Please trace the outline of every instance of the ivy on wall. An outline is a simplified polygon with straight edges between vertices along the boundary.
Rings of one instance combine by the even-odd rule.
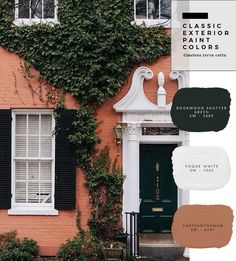
[[[116,236],[122,233],[121,216],[122,209],[121,201],[123,190],[122,192],[123,177],[119,168],[117,168],[115,161],[112,165],[109,153],[109,149],[107,146],[101,150],[99,154],[95,159],[92,166],[87,173],[87,182],[86,184],[89,190],[90,196],[90,202],[92,206],[91,215],[88,224],[93,235],[103,241],[107,241],[114,240]]]
[[[97,188],[89,178],[92,172],[98,181],[105,182],[102,173],[91,171],[94,167],[95,145],[100,141],[96,134],[96,124],[95,115],[96,109],[106,100],[116,95],[135,66],[141,63],[152,63],[162,56],[170,53],[170,38],[162,27],[153,27],[137,26],[132,24],[133,0],[59,0],[58,14],[59,23],[53,25],[43,24],[28,26],[13,26],[12,0],[0,0],[0,45],[9,50],[18,54],[37,69],[40,73],[40,77],[49,83],[65,91],[70,91],[77,99],[81,106],[74,124],[76,131],[75,135],[69,137],[71,141],[76,147],[77,163],[88,175],[88,187],[91,195]],[[100,222],[90,221],[91,227],[100,226]],[[108,174],[108,168],[102,169]],[[112,182],[108,183],[115,189]],[[93,218],[97,216],[92,212]],[[109,197],[111,192],[107,192]]]
[[[169,54],[170,40],[163,29],[158,27],[148,28],[139,27],[131,24],[132,18],[132,11],[133,1],[121,0],[115,0],[111,1],[103,0],[59,0],[59,23],[52,26],[42,24],[30,26],[12,26],[13,15],[10,8],[9,0],[1,0],[0,23],[0,44],[10,50],[15,52],[32,64],[40,71],[42,77],[53,85],[69,91],[76,97],[81,104],[99,105],[106,99],[114,96],[126,80],[134,66],[142,62],[153,63],[158,57]]]
[[[75,131],[75,135],[70,135],[69,138],[70,142],[74,145],[75,149],[77,166],[78,165],[85,172],[89,171],[93,163],[93,155],[95,155],[95,147],[99,142],[100,144],[100,140],[95,134],[97,125],[96,120],[93,115],[95,115],[93,111],[90,107],[86,106],[85,106],[78,110],[75,121],[73,123]]]

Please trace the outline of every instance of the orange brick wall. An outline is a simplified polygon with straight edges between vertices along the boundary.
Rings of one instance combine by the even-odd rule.
[[[58,216],[8,216],[7,210],[0,210],[0,233],[12,230],[17,230],[20,237],[26,236],[35,239],[38,243],[40,247],[40,251],[41,255],[51,256],[56,254],[59,246],[68,239],[73,237],[77,233],[76,220],[76,211],[60,211]],[[22,70],[23,61],[16,55],[0,47],[0,109],[7,108],[53,108],[53,104],[46,105],[39,96],[39,81],[30,79],[31,89],[29,86],[29,80],[26,79]],[[117,122],[121,121],[121,114],[114,112],[112,106],[122,98],[126,94],[129,89],[131,81],[131,75],[126,83],[119,92],[117,96],[104,103],[104,104],[97,112],[97,120],[100,124],[98,130],[98,134],[102,141],[98,148],[101,148],[108,144],[111,151],[111,155],[113,159],[117,156],[117,150],[113,134],[113,128]],[[170,102],[177,89],[177,84],[168,78],[170,70],[170,57],[163,57],[154,64],[150,66],[143,64],[142,65],[150,67],[153,71],[155,76],[152,80],[145,82],[145,93],[152,102],[156,102],[157,82],[156,76],[158,72],[163,71],[165,75],[166,81],[165,85],[167,90],[167,101]],[[83,174],[78,168],[76,186],[77,186],[76,203],[79,207],[82,213],[81,220],[81,224],[83,228],[87,229],[87,223],[90,213],[90,207],[88,201],[88,194],[84,184],[85,180]],[[75,100],[70,94],[65,94],[65,108],[79,108],[79,104]],[[42,99],[46,99],[45,85],[43,83],[43,90]],[[118,162],[121,164],[121,155]],[[37,73],[34,69],[32,73]]]

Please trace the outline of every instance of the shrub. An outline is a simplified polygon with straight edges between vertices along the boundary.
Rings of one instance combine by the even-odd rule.
[[[2,234],[0,234],[0,261],[27,261],[32,260],[39,255],[39,251],[37,243],[37,242],[31,239],[25,238],[22,240],[18,239],[16,231],[11,231],[13,232],[9,232]]]
[[[100,259],[102,254],[101,247],[101,245],[97,239],[90,234],[92,233],[82,231],[76,235],[73,240],[69,240],[64,244],[60,247],[57,257],[64,259],[62,260],[74,261],[78,260],[79,261],[96,261]]]

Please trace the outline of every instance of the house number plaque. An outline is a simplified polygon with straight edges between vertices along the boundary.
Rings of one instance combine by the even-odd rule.
[[[156,181],[156,200],[159,201],[160,199],[160,193],[159,182],[160,180],[158,175],[160,168],[158,161],[156,164],[156,170],[157,174]]]

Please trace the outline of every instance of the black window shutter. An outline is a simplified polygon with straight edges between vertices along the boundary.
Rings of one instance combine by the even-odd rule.
[[[11,207],[11,110],[3,109],[1,110],[0,111],[0,209],[10,209]]]
[[[68,137],[69,135],[74,133],[74,129],[72,124],[75,118],[76,114],[76,110],[56,109],[56,127],[55,132],[56,137],[55,160],[55,208],[59,210],[68,210],[75,209],[76,187],[76,166],[75,155],[73,145],[69,142]]]

